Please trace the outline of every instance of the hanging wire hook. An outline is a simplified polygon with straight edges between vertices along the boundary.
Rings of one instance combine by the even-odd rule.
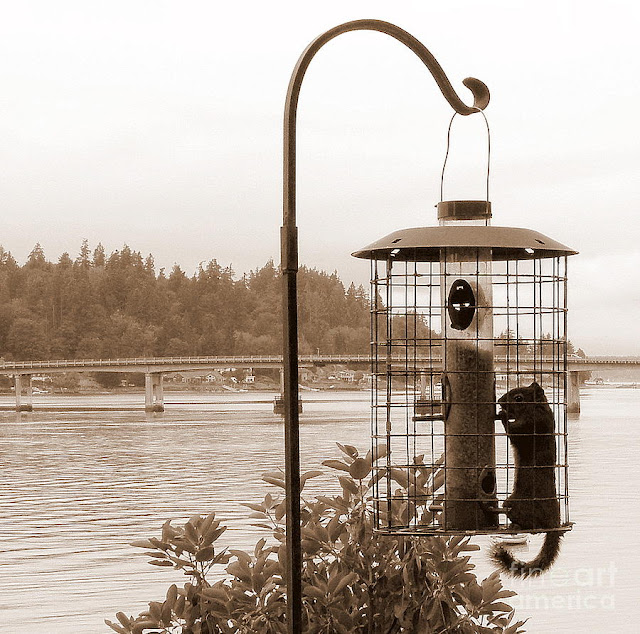
[[[486,116],[483,110],[477,108],[476,111],[480,113],[484,119],[487,131],[487,165],[486,188],[486,201],[489,202],[489,188],[490,170],[491,150],[490,127]],[[454,118],[459,114],[455,111],[449,123],[447,134],[446,152],[445,155],[441,174],[440,193],[440,202],[443,202],[444,198],[443,192],[444,188],[444,179],[445,171],[450,150],[450,143],[452,126]]]

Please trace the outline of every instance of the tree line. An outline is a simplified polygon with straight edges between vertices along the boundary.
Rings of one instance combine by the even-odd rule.
[[[0,246],[0,356],[8,360],[30,360],[151,356],[179,356],[280,354],[282,337],[280,276],[273,260],[241,277],[212,259],[189,277],[177,263],[168,274],[161,268],[157,273],[152,255],[144,256],[126,245],[108,255],[100,243],[92,250],[85,239],[75,260],[65,252],[54,262],[48,261],[40,244],[36,244],[23,266],[19,265],[11,253]],[[302,266],[298,278],[300,353],[342,353],[367,354],[369,349],[369,306],[365,289],[352,283],[346,288],[338,276]]]
[[[262,267],[240,276],[214,259],[200,265],[190,277],[176,263],[168,274],[162,268],[157,272],[152,254],[144,257],[126,245],[108,255],[100,243],[92,250],[85,239],[75,260],[65,252],[54,262],[48,261],[41,246],[37,243],[22,266],[0,245],[0,356],[7,360],[118,358],[149,356],[196,356],[280,354],[282,349],[281,282],[278,270],[271,259]],[[302,354],[369,354],[370,316],[368,294],[362,286],[344,285],[335,272],[331,274],[302,266],[298,278],[299,314],[299,349]],[[430,330],[423,316],[395,316],[392,320],[392,332],[402,332],[406,339],[437,339],[440,335]],[[504,350],[529,352],[532,342],[520,340],[511,330],[498,335],[496,344]],[[549,334],[534,343],[537,350],[551,355],[554,344]],[[379,314],[378,337],[385,337],[384,316]],[[567,352],[585,355],[567,342]]]

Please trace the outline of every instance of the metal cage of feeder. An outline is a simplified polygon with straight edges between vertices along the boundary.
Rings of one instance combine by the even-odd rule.
[[[514,453],[498,415],[500,395],[536,381],[543,389],[555,420],[556,459],[554,469],[560,522],[556,530],[569,530],[567,470],[567,353],[566,320],[567,256],[576,252],[539,233],[525,229],[490,226],[491,206],[486,201],[448,201],[438,204],[439,226],[400,230],[352,254],[371,261],[372,440],[374,456],[374,506],[377,530],[394,534],[471,534],[523,532],[510,524],[500,508],[512,489],[515,476]],[[549,526],[533,527],[525,532],[548,532]]]

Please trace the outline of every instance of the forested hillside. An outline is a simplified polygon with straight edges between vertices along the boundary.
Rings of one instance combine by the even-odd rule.
[[[9,252],[0,247],[0,358],[20,360],[66,358],[108,358],[146,356],[277,354],[281,353],[281,287],[277,268],[272,261],[242,277],[212,260],[190,277],[176,264],[168,274],[163,270],[156,272],[152,255],[145,257],[126,246],[108,255],[100,243],[92,250],[85,240],[75,260],[66,252],[55,262],[48,261],[40,245],[35,246],[24,265],[20,266]],[[302,267],[299,275],[300,353],[368,353],[369,319],[367,296],[364,288],[351,285],[347,290],[336,275]]]

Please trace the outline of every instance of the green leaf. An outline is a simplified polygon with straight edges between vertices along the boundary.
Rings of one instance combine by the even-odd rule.
[[[207,531],[203,536],[202,540],[203,544],[208,545],[214,542],[227,530],[227,526],[217,526],[214,524],[209,527]]]
[[[185,596],[181,595],[179,595],[177,599],[173,608],[175,614],[179,616],[179,617],[183,617],[183,614],[185,606],[186,601]]]
[[[162,604],[158,602],[149,602],[149,611],[148,613],[154,620],[159,621],[161,618]]]
[[[316,587],[311,585],[306,585],[304,591],[304,593],[306,596],[318,599],[325,599],[325,592]]]
[[[243,561],[237,560],[228,565],[226,571],[235,576],[242,581],[250,582],[251,576],[249,567]]]
[[[213,546],[207,546],[207,547],[200,549],[196,554],[195,558],[197,562],[201,562],[210,561],[214,556],[214,550]]]
[[[168,625],[172,624],[171,623],[172,609],[172,605],[165,601],[162,606],[160,620],[163,624]]]
[[[168,556],[166,552],[162,551],[154,551],[146,554],[150,557],[159,558],[165,558]]]
[[[339,476],[339,481],[343,489],[352,492],[350,493],[358,494],[358,487],[352,479],[343,476]]]
[[[344,529],[344,527],[340,519],[340,515],[336,514],[329,522],[327,526],[327,530],[329,538],[334,543],[342,533]]]
[[[252,560],[251,556],[246,552],[242,550],[232,549],[228,551],[230,552],[229,553],[234,556],[238,559],[245,562],[246,563],[250,563]]]
[[[145,621],[137,622],[134,626],[132,630],[133,634],[143,634],[144,630],[147,629],[158,628],[158,622],[150,620]]]
[[[300,489],[302,490],[307,480],[311,478],[320,476],[325,474],[321,471],[317,470],[311,470],[313,471],[308,471],[302,474],[300,478]]]
[[[263,504],[242,503],[244,504],[241,505],[247,507],[255,511],[264,514],[266,509],[265,508]]]
[[[162,527],[162,541],[167,543],[174,537],[179,534],[180,531],[175,528],[171,525],[171,520],[167,520]],[[154,542],[159,541],[152,538],[150,541]]]
[[[126,627],[130,627],[131,623],[131,619],[130,619],[122,612],[117,612],[116,617],[121,624]]]
[[[467,586],[467,595],[469,599],[474,606],[478,606],[481,604],[483,596],[482,588],[474,581]]]
[[[142,548],[153,549],[158,547],[148,539],[139,539],[141,540],[137,540],[130,542],[130,545],[135,547]]]
[[[352,458],[357,458],[359,454],[358,455],[358,451],[354,446],[348,445],[343,445],[339,443],[335,443],[341,451],[347,455]]]
[[[378,460],[387,456],[388,450],[386,443],[379,443],[375,448],[372,455],[371,449],[367,454],[366,458],[371,465]]]
[[[126,630],[122,627],[121,626],[116,624],[109,620],[105,619],[104,621],[106,625],[119,634],[127,634],[127,630]]]
[[[402,487],[406,489],[410,485],[410,480],[407,472],[401,469],[392,467],[388,469],[388,476],[395,481]]]
[[[227,549],[223,549],[222,551],[218,553],[212,561],[212,564],[223,563],[228,563],[231,557],[231,555],[225,550]]]
[[[329,459],[322,462],[323,465],[331,468],[344,471],[349,473],[349,466],[342,462],[338,460],[333,459]]]
[[[169,541],[162,541],[156,538],[150,538],[149,541],[156,548],[165,550],[170,548],[170,543],[167,542]],[[177,533],[178,532],[174,532],[172,536],[173,538]],[[164,528],[163,526],[163,530],[164,532]]]
[[[207,516],[198,527],[201,535],[204,535],[214,523],[215,519],[215,513],[212,513]]]
[[[213,587],[206,588],[202,590],[201,594],[208,599],[214,599],[219,601],[224,602],[228,601],[228,596],[226,591],[220,587],[212,586]]]
[[[501,602],[494,602],[484,606],[484,608],[493,612],[504,612],[508,613],[512,610],[512,606]]]
[[[524,625],[528,619],[521,621],[519,621],[505,629],[503,634],[517,634],[520,630],[519,628]]]
[[[278,522],[279,521],[285,516],[286,512],[286,500],[282,500],[275,508],[274,515],[275,513],[275,518]]]
[[[188,540],[193,544],[197,544],[199,539],[198,533],[194,524],[189,520],[185,525],[185,534]]]
[[[176,584],[172,584],[167,591],[166,596],[166,603],[172,606],[174,605],[176,601],[178,596],[178,592]]]
[[[473,544],[475,543],[467,542],[469,543],[462,544],[459,548],[459,552],[473,552],[481,550],[480,546],[477,544]]]
[[[270,484],[286,489],[285,481],[281,479],[274,478],[270,476],[263,475],[261,479],[269,484]]]
[[[349,468],[349,473],[354,479],[361,480],[367,477],[371,471],[371,467],[370,463],[366,460],[361,458],[356,458],[352,463]]]
[[[517,592],[509,590],[505,590],[503,589],[496,593],[495,597],[498,598],[508,598],[513,596],[517,596]]]
[[[176,537],[173,541],[176,548],[177,555],[182,553],[178,553],[178,550],[185,551],[191,554],[195,554],[196,550],[196,543],[193,541],[184,537]]]
[[[355,571],[345,576],[343,576],[332,591],[337,594],[345,587],[352,584],[359,579],[359,575]]]

